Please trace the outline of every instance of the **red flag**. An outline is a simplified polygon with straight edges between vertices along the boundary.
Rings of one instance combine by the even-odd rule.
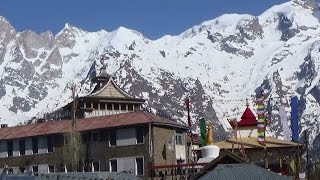
[[[190,101],[188,97],[185,101],[186,109],[187,107],[188,117],[188,126],[191,127],[190,111]]]
[[[191,125],[190,110],[190,101],[188,97],[187,98],[185,101],[185,104],[187,109],[188,115],[188,125],[190,129],[190,136],[192,144],[193,144],[193,134],[191,129]]]

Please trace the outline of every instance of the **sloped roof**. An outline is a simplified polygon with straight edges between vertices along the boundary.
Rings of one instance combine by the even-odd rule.
[[[118,93],[118,94],[122,96],[122,97],[119,98],[134,98],[134,97],[123,90],[114,82],[112,77],[111,76],[106,84],[105,84],[101,87],[93,91],[89,96],[101,96],[101,94],[109,88],[114,88]],[[115,96],[110,94],[112,98],[113,96]]]
[[[264,146],[263,146],[258,142],[257,137],[242,137],[241,140],[239,138],[238,140],[234,137],[231,138],[227,140],[218,142],[213,145],[215,145],[219,147],[221,149],[232,149],[232,148],[236,149],[238,148],[238,144],[242,143],[244,149],[245,148],[264,148]],[[287,147],[297,147],[298,145],[299,144],[289,141],[282,140],[270,137],[266,137],[266,139],[265,144],[267,148]]]
[[[90,118],[78,119],[76,121],[76,125],[77,131],[84,131],[105,128],[110,128],[150,123],[154,124],[188,129],[189,127],[169,119],[158,116],[142,111],[137,111],[133,112],[112,115],[95,117]],[[27,125],[11,127],[3,128],[0,129],[0,140],[20,138],[23,137],[29,137],[42,135],[55,134],[70,132],[71,128],[72,120],[62,120],[58,121],[50,121],[46,122]]]
[[[240,121],[238,123],[238,127],[254,126],[256,126],[257,122],[256,117],[252,112],[248,105],[247,106],[242,116]]]
[[[290,178],[288,177],[279,175],[273,172],[253,164],[218,164],[217,167],[210,171],[205,174],[199,178],[198,179],[200,180],[205,179],[209,179],[230,180],[252,180],[256,179],[263,180],[271,180],[269,179],[276,180],[289,180]]]
[[[245,160],[242,158],[238,156],[227,150],[223,149],[221,149],[218,157],[213,160],[202,168],[201,171],[194,176],[193,179],[196,179],[200,177],[207,172],[215,168],[217,165],[222,164],[232,164],[245,163]]]

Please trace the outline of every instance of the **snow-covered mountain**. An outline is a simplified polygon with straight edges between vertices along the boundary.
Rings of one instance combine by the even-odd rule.
[[[203,117],[214,122],[217,137],[227,131],[229,126],[227,118],[240,118],[245,108],[245,99],[249,99],[250,107],[255,110],[254,98],[262,87],[270,103],[267,109],[272,110],[272,117],[268,132],[274,136],[281,136],[282,130],[279,119],[278,110],[280,104],[285,104],[288,117],[290,117],[290,98],[298,95],[300,102],[299,108],[300,126],[301,132],[308,129],[310,133],[310,140],[315,139],[315,148],[320,149],[316,142],[320,142],[320,107],[320,37],[319,6],[312,0],[294,0],[283,4],[272,7],[259,16],[232,14],[226,14],[214,19],[195,26],[176,36],[165,36],[156,40],[151,40],[145,37],[139,32],[121,27],[114,31],[108,32],[103,30],[96,32],[87,32],[68,24],[56,35],[46,32],[40,34],[30,31],[17,32],[4,17],[0,17],[0,99],[0,123],[6,123],[14,125],[55,110],[71,101],[71,91],[69,87],[73,84],[79,84],[87,75],[89,68],[95,59],[100,66],[99,58],[103,53],[111,57],[107,62],[107,69],[110,74],[114,74],[116,81],[123,89],[136,96],[147,99],[145,107],[151,111],[182,121],[187,121],[184,103],[185,97],[190,96],[192,121],[196,124],[198,118]],[[80,96],[90,92],[90,84],[87,80],[83,86],[78,85],[78,92]]]

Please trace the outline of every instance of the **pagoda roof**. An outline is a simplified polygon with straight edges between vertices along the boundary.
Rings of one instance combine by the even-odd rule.
[[[254,115],[248,105],[247,106],[242,116],[241,115],[241,119],[238,123],[238,127],[245,127],[252,126],[256,126],[257,122],[256,116]]]

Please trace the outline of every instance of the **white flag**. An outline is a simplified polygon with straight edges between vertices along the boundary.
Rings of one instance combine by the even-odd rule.
[[[289,128],[286,114],[285,109],[283,105],[282,104],[279,108],[280,120],[282,127],[284,136],[284,140],[288,141],[292,140],[290,138],[290,132]]]

